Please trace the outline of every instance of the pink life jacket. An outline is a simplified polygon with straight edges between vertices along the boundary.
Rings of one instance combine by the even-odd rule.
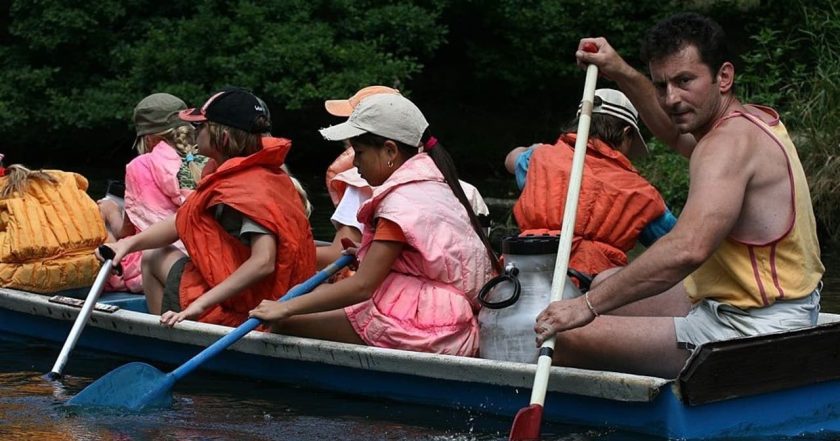
[[[345,313],[358,334],[368,345],[436,353],[474,356],[478,349],[478,328],[476,314],[480,306],[476,299],[479,290],[494,274],[486,249],[471,225],[465,209],[456,198],[435,164],[427,154],[421,153],[411,158],[392,174],[384,184],[374,189],[373,197],[363,204],[358,219],[366,225],[358,255],[362,261],[374,239],[376,219],[385,218],[399,225],[405,235],[406,245],[387,275],[370,300],[345,308]]]
[[[180,188],[177,174],[181,165],[182,159],[174,149],[162,140],[148,153],[139,156],[130,162],[126,167],[125,209],[131,222],[139,231],[143,231],[152,225],[173,215],[186,199],[185,194]],[[183,251],[183,246],[180,242],[176,245]]]
[[[160,141],[150,152],[140,155],[127,164],[125,179],[125,212],[139,233],[156,223],[172,216],[183,203],[191,190],[181,190],[177,176],[182,160],[174,148],[164,141]],[[106,291],[126,291],[137,292],[142,291],[141,251],[125,256],[122,261],[123,276],[111,275],[106,284]],[[186,254],[186,250],[180,240],[172,244]]]

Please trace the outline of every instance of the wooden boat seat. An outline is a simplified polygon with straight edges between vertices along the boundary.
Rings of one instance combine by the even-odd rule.
[[[689,360],[677,379],[680,399],[687,405],[696,405],[834,380],[840,378],[840,317],[835,314],[822,314],[818,326],[788,332],[709,343],[698,348]]]

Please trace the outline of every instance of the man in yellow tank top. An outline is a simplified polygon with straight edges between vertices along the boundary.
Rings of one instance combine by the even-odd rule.
[[[628,372],[675,378],[693,349],[706,342],[787,330],[814,325],[819,311],[819,287],[824,268],[820,260],[815,223],[808,186],[795,149],[775,110],[743,104],[734,95],[735,68],[725,48],[725,36],[718,23],[693,13],[681,13],[665,19],[649,30],[642,50],[650,71],[650,79],[627,64],[604,38],[583,38],[576,53],[580,65],[594,64],[630,98],[653,134],[689,159],[690,187],[687,202],[675,227],[629,265],[605,277],[584,297],[554,302],[538,316],[535,328],[538,345],[552,334],[557,334],[556,364]],[[582,51],[583,45],[593,43],[599,48],[596,54]]]

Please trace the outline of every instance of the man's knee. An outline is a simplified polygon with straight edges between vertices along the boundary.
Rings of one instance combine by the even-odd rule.
[[[586,327],[576,329],[555,334],[555,350],[553,356],[553,364],[558,365],[572,367],[582,367],[586,365],[581,358],[590,351],[587,349],[590,345],[591,336],[589,336]]]

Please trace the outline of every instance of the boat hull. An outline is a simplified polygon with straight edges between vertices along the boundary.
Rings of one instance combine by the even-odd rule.
[[[209,371],[366,397],[465,410],[510,417],[528,404],[535,365],[400,351],[252,332],[219,356],[207,362],[202,368]],[[557,367],[553,366],[543,419],[550,422],[612,428],[670,438],[697,439],[794,436],[821,432],[840,433],[840,381],[829,381],[786,390],[692,406],[684,404],[674,381],[651,377]],[[160,327],[156,316],[124,310],[111,313],[95,312],[80,339],[78,346],[171,365],[181,364],[231,329],[219,326],[186,322],[172,329]],[[0,288],[0,332],[63,343],[77,313],[77,308],[49,303],[45,296]],[[72,374],[74,360],[71,356],[67,369]]]

